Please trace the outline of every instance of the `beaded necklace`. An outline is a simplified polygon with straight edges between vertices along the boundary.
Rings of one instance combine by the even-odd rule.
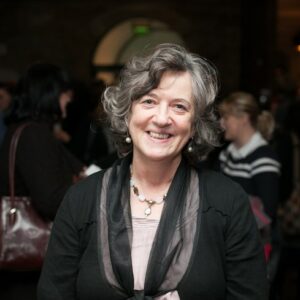
[[[137,186],[136,186],[134,181],[132,177],[132,168],[130,167],[131,174],[130,181],[130,185],[133,191],[133,192],[137,197],[140,202],[144,202],[147,204],[147,208],[144,211],[145,216],[148,217],[152,212],[152,206],[156,204],[158,205],[162,204],[165,200],[167,196],[165,193],[160,201],[156,201],[151,199],[147,199],[142,193],[141,195]]]

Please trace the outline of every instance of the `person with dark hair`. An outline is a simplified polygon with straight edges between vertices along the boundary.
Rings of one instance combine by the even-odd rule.
[[[182,47],[174,44],[162,44],[146,57],[133,57],[122,72],[119,85],[105,89],[103,103],[121,157],[112,166],[93,175],[73,186],[68,192],[56,216],[49,245],[38,288],[38,300],[101,299],[105,300],[124,299],[188,300],[199,299],[250,299],[261,300],[266,299],[267,287],[265,264],[262,247],[247,196],[239,186],[221,174],[194,168],[218,142],[219,125],[214,113],[213,104],[217,91],[217,75],[215,67],[205,59],[189,52]]]
[[[101,108],[99,105],[99,99],[105,86],[100,83],[88,86],[77,80],[74,85],[73,101],[68,107],[68,116],[63,121],[62,128],[70,135],[71,139],[66,145],[68,149],[87,165],[93,164],[98,165],[102,168],[103,166],[103,162],[106,162],[109,151],[107,139],[104,132],[104,127],[102,123],[98,121],[98,112]]]
[[[34,64],[27,71],[17,84],[16,90],[13,101],[13,106],[10,114],[7,118],[8,126],[0,153],[0,196],[9,195],[9,174],[8,167],[9,150],[12,137],[19,126],[29,123],[23,130],[17,148],[15,170],[15,195],[31,197],[32,203],[38,213],[45,219],[53,220],[66,191],[83,170],[84,165],[65,149],[61,143],[53,136],[53,123],[64,117],[67,103],[71,100],[70,95],[69,79],[62,69],[50,64]],[[0,299],[34,299],[36,285],[39,273],[18,273],[0,272],[1,282]]]

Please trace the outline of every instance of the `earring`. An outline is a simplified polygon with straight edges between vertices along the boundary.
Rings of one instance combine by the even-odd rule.
[[[193,140],[192,138],[188,145],[187,151],[190,153],[193,152]]]
[[[132,140],[131,140],[130,136],[128,136],[125,138],[125,142],[128,144],[131,144]]]

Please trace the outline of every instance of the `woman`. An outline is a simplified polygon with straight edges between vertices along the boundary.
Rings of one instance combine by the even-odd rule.
[[[225,139],[231,141],[228,147],[220,153],[219,157],[221,169],[225,174],[240,184],[249,195],[255,196],[261,199],[263,203],[265,211],[272,219],[275,219],[278,199],[278,191],[280,167],[277,157],[275,153],[267,141],[271,138],[274,127],[274,120],[270,113],[266,111],[261,112],[255,98],[250,94],[243,92],[235,92],[228,96],[220,105],[221,122],[224,129]]]
[[[124,69],[118,86],[109,88],[104,92],[103,102],[120,151],[125,157],[117,161],[111,168],[91,176],[69,190],[55,220],[45,262],[39,284],[38,293],[39,299],[177,299],[266,299],[266,275],[262,249],[246,195],[238,186],[221,175],[202,171],[198,172],[193,167],[217,142],[217,126],[212,107],[217,91],[216,71],[212,65],[204,59],[188,52],[178,45],[161,44],[148,57],[134,58]]]
[[[83,169],[83,164],[79,161],[69,152],[54,138],[53,131],[53,124],[66,116],[66,106],[71,100],[70,82],[65,72],[56,66],[48,64],[36,64],[31,66],[18,83],[13,101],[13,108],[11,113],[7,120],[9,125],[0,154],[0,180],[1,184],[0,191],[0,195],[9,195],[8,182],[8,158],[10,142],[15,130],[24,123],[30,123],[23,131],[20,138],[17,150],[16,162],[15,187],[17,195],[30,196],[38,212],[45,218],[52,220],[68,187],[73,183],[74,176],[78,176]]]
[[[9,195],[8,161],[11,139],[17,128],[28,122],[21,134],[17,148],[15,171],[15,195],[20,196],[30,196],[33,204],[39,214],[46,219],[52,220],[54,217],[66,191],[73,182],[74,176],[78,176],[83,168],[82,163],[72,156],[53,135],[53,124],[66,114],[66,105],[71,99],[69,81],[65,73],[59,68],[53,65],[45,64],[36,64],[31,66],[18,83],[15,96],[14,94],[12,111],[8,118],[8,126],[0,153],[0,196]],[[1,271],[0,276],[1,282],[0,299],[35,299],[37,282],[39,277],[39,272],[17,272],[13,273]]]
[[[225,132],[225,139],[232,141],[227,148],[221,152],[219,156],[221,171],[233,180],[239,183],[250,196],[253,210],[256,216],[258,226],[264,246],[265,255],[268,262],[268,275],[270,282],[274,279],[278,265],[280,252],[279,233],[277,226],[276,214],[279,194],[279,185],[280,165],[277,156],[267,141],[271,138],[274,127],[274,121],[272,115],[266,111],[261,112],[255,98],[250,94],[243,92],[235,92],[222,101],[220,105],[221,122]],[[273,286],[270,291],[273,293]]]

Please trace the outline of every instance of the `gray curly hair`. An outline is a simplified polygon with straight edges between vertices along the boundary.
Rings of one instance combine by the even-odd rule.
[[[214,102],[218,89],[218,80],[217,71],[213,64],[201,57],[191,53],[181,46],[174,44],[161,44],[155,48],[151,54],[145,57],[135,57],[128,62],[120,74],[120,80],[118,85],[109,87],[104,91],[102,99],[103,106],[106,113],[109,124],[114,135],[116,144],[119,154],[124,155],[132,151],[132,145],[126,143],[125,139],[128,135],[128,120],[130,113],[132,102],[141,98],[159,85],[162,76],[166,71],[183,72],[189,72],[192,80],[192,92],[195,112],[192,126],[194,134],[193,139],[193,152],[187,152],[187,144],[183,150],[183,154],[190,162],[194,164],[204,159],[207,155],[214,147],[219,145],[219,136],[220,130],[219,123],[215,114]]]

